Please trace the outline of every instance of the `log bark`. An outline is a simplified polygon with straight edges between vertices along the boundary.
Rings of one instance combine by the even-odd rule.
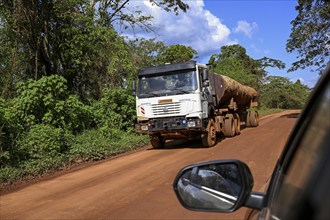
[[[210,73],[210,79],[211,86],[214,91],[213,91],[217,97],[218,102],[219,100],[218,106],[221,107],[222,105],[226,105],[230,102],[231,98],[234,98],[234,101],[240,106],[247,106],[249,105],[251,101],[255,101],[258,96],[258,93],[254,88],[241,84],[227,76],[216,74]]]

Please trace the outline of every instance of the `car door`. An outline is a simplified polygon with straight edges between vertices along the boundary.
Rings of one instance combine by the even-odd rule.
[[[330,183],[330,93],[329,66],[326,72],[310,99],[309,103],[300,117],[291,135],[275,169],[267,194],[264,207],[260,213],[259,219],[288,219],[292,220],[297,219],[329,219],[330,195],[329,187]]]

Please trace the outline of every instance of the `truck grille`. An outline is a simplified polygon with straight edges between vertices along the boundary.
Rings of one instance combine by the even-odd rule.
[[[178,102],[172,102],[170,103],[164,103],[156,104],[152,105],[152,110],[154,115],[164,115],[179,114],[180,112],[180,103]]]

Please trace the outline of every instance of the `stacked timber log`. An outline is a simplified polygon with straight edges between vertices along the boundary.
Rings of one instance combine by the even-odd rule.
[[[219,105],[226,104],[231,101],[232,96],[237,104],[238,105],[249,105],[251,101],[255,101],[258,95],[258,93],[254,88],[244,85],[241,84],[227,76],[216,74],[211,73],[210,76],[210,82],[213,89],[215,89],[215,94],[217,95],[217,99],[220,101]]]

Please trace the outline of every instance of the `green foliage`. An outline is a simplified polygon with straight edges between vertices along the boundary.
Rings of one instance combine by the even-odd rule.
[[[234,57],[230,57],[225,59],[218,63],[214,69],[215,72],[224,75],[228,76],[233,79],[245,85],[247,85],[251,86],[255,88],[257,87],[257,80],[258,80],[256,76],[252,74],[248,74],[244,67],[245,66]]]
[[[256,61],[254,60],[246,54],[246,49],[239,45],[230,45],[221,47],[220,54],[214,54],[210,59],[209,63],[212,63],[214,66],[214,71],[223,75],[228,76],[241,83],[255,88],[259,87],[258,83],[262,74],[257,74],[258,69],[256,65]]]
[[[63,167],[66,162],[67,161],[65,157],[61,156],[56,156],[58,157],[49,157],[37,159],[22,161],[21,162],[16,164],[16,166],[12,166],[8,165],[0,167],[0,182],[3,184],[10,184],[20,179],[33,178],[35,177],[43,174],[60,168]]]
[[[143,38],[141,39],[137,39],[133,41],[129,41],[128,46],[129,44],[129,49],[131,52],[131,58],[135,64],[139,67],[145,67],[157,65],[164,64],[163,60],[161,60],[160,54],[164,51],[166,47],[163,42],[156,41],[155,39],[149,39],[147,40]]]
[[[146,39],[138,39],[140,40],[130,41],[129,44],[131,55],[133,60],[139,67],[143,67],[159,65],[163,65],[166,63],[172,63],[185,62],[195,58],[197,53],[193,48],[187,46],[176,44],[175,45],[165,46],[163,42],[158,42],[154,39],[144,40]]]
[[[29,80],[18,84],[17,95],[13,100],[6,101],[0,98],[0,181],[9,182],[28,176],[35,176],[63,166],[68,163],[73,163],[88,160],[99,160],[138,147],[147,142],[147,136],[138,136],[132,133],[135,119],[135,100],[128,90],[116,87],[104,90],[104,95],[99,101],[91,100],[91,104],[85,104],[80,101],[77,96],[70,95],[64,78],[57,75],[43,77],[39,80]]]
[[[318,66],[317,70],[321,72],[325,67],[329,61],[330,55],[330,2],[327,0],[298,0],[298,6],[296,6],[296,10],[298,13],[297,17],[291,22],[292,26],[291,33],[286,45],[286,49],[289,53],[296,52],[298,61],[294,62],[288,71],[294,71],[298,69],[303,69],[309,66]]]
[[[130,52],[123,38],[114,30],[113,25],[119,25],[125,28],[133,28],[137,26],[145,30],[151,30],[149,21],[152,17],[135,8],[129,6],[129,0],[92,1],[86,0],[55,0],[36,1],[22,0],[20,1],[0,1],[0,75],[0,93],[2,97],[11,98],[17,82],[22,80],[33,79],[37,80],[44,76],[56,74],[62,75],[67,81],[68,88],[82,99],[86,100],[91,97],[99,99],[104,88],[110,86],[126,86],[138,68],[130,58]],[[173,11],[177,14],[179,10],[186,11],[189,7],[182,0],[151,0],[150,2],[168,11]]]
[[[53,112],[59,111],[60,107],[58,106],[60,101],[65,100],[68,96],[66,82],[65,78],[55,75],[49,77],[44,77],[37,81],[33,80],[29,80],[25,82],[20,82],[17,86],[17,96],[14,100],[15,106],[17,109],[17,113],[19,117],[22,121],[24,127],[28,127],[41,122],[49,120],[49,115],[53,115]]]
[[[73,136],[60,129],[53,128],[48,125],[38,125],[23,136],[28,140],[22,139],[20,140],[19,149],[21,160],[13,164],[7,164],[0,166],[0,182],[8,184],[18,179],[37,176],[50,171],[58,169],[70,164],[83,162],[84,161],[94,161],[99,160],[125,152],[139,147],[145,145],[148,141],[148,137],[117,130],[116,135],[106,136],[99,130],[87,130],[78,135]]]
[[[13,150],[15,145],[16,139],[22,129],[21,129],[19,125],[18,118],[16,118],[13,109],[8,102],[0,98],[0,166],[11,161],[11,153]]]
[[[282,61],[266,57],[256,60],[252,58],[246,54],[246,49],[240,45],[233,45],[225,46],[221,47],[220,54],[213,54],[208,62],[213,64],[215,72],[228,76],[241,83],[252,87],[258,90],[261,86],[263,79],[267,74],[265,70],[266,67],[276,67],[280,69],[284,69],[285,65]]]
[[[264,106],[266,106],[269,108],[293,109],[301,109],[304,105],[307,100],[309,93],[309,88],[301,83],[299,80],[293,84],[288,78],[276,76],[269,76],[266,83],[264,84],[262,89],[261,100]]]
[[[18,179],[28,176],[36,176],[54,169],[61,167],[67,160],[66,152],[68,151],[72,140],[72,135],[60,128],[56,128],[50,125],[41,125],[35,125],[28,131],[21,134],[17,139],[13,145],[13,147],[7,151],[8,159],[1,161],[0,172],[0,181],[9,183]]]
[[[247,55],[245,48],[239,45],[231,45],[221,47],[221,53],[217,55],[213,55],[210,59],[210,63],[214,63],[214,71],[221,74],[226,75],[243,84],[256,88],[261,96],[259,101],[261,106],[265,108],[288,109],[299,109],[303,107],[307,99],[309,92],[309,88],[301,83],[299,80],[295,83],[290,82],[289,78],[274,76],[266,77],[267,73],[263,68],[270,67],[275,67],[281,69],[285,68],[285,64],[279,60],[266,57],[256,60],[255,60]]]
[[[28,175],[35,176],[59,167],[78,156],[90,160],[100,159],[146,143],[146,137],[132,134],[135,117],[135,101],[129,91],[121,88],[127,88],[140,67],[158,63],[164,63],[164,55],[165,47],[163,43],[146,40],[132,46],[116,33],[112,25],[118,24],[125,28],[138,26],[151,31],[148,21],[152,18],[138,9],[128,8],[129,0],[94,1],[80,0],[55,0],[35,1],[23,0],[19,1],[0,1],[0,95],[5,99],[0,99],[0,181],[11,181]],[[168,11],[186,11],[189,6],[180,0],[151,0],[152,3]],[[181,53],[182,57],[191,57],[196,53],[192,48],[176,45],[173,49],[166,50],[171,59]]]
[[[174,45],[168,46],[161,55],[161,56],[164,61],[164,63],[173,63],[186,62],[194,58],[194,55],[198,53],[195,50],[189,46],[179,45],[180,44],[176,44]]]
[[[110,156],[113,156],[144,145],[148,142],[148,138],[145,136],[136,135],[131,133],[124,132],[119,130],[116,130],[115,134],[109,135],[104,135],[104,132],[97,130],[88,130],[79,135],[76,135],[74,143],[71,147],[69,153],[71,161],[79,161],[100,160]]]
[[[269,108],[265,106],[262,106],[258,108],[258,114],[262,117],[268,115],[277,113],[285,111],[284,109],[274,108]]]
[[[103,88],[109,86],[125,86],[125,79],[129,78],[132,71],[133,64],[129,58],[129,52],[123,39],[115,32],[113,28],[105,24],[100,20],[95,20],[95,12],[87,6],[82,9],[87,11],[81,14],[76,14],[75,2],[69,2],[64,3],[59,1],[54,7],[62,23],[61,29],[59,30],[61,38],[59,45],[62,52],[62,65],[64,69],[58,71],[68,80],[68,87],[82,98],[85,99],[92,97],[98,99],[101,95]]]
[[[56,128],[50,125],[39,124],[41,125],[35,125],[31,127],[29,131],[24,133],[20,138],[17,144],[18,147],[17,150],[19,153],[23,160],[32,159],[39,159],[49,157],[51,158],[59,156],[67,151],[69,147],[70,139],[70,135],[67,135],[65,131],[60,128]]]
[[[112,133],[112,130],[123,130],[131,132],[134,128],[134,122],[136,118],[135,102],[135,98],[128,92],[130,91],[120,88],[109,89],[105,90],[103,96],[100,101],[96,102],[94,106],[94,110],[95,118],[97,125],[100,129],[102,131],[106,133]]]
[[[39,81],[29,80],[18,84],[17,96],[13,101],[14,105],[13,109],[15,113],[20,120],[20,125],[25,129],[29,129],[31,126],[42,123],[51,125],[55,127],[66,129],[74,133],[80,132],[82,130],[89,127],[93,124],[92,117],[92,109],[80,102],[76,96],[69,95],[65,79],[62,77],[57,75],[53,75],[48,77],[42,77]]]

